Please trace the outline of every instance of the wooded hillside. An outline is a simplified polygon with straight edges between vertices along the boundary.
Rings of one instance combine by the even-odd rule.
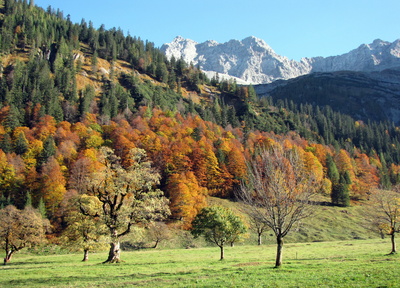
[[[258,99],[252,86],[240,86],[232,81],[221,81],[216,77],[210,80],[196,67],[179,59],[167,59],[152,43],[123,33],[120,29],[95,28],[91,22],[74,23],[60,11],[49,7],[46,11],[24,1],[5,0],[1,8],[0,37],[0,205],[13,204],[22,209],[31,197],[34,208],[39,206],[60,233],[64,228],[68,201],[73,195],[85,193],[89,175],[99,167],[99,150],[103,145],[112,148],[121,160],[124,167],[131,165],[129,154],[132,148],[143,148],[161,176],[159,187],[170,201],[171,215],[167,221],[178,221],[183,228],[188,228],[199,210],[207,205],[207,195],[233,199],[237,186],[247,178],[246,160],[251,159],[260,148],[276,147],[296,150],[305,163],[305,169],[315,174],[323,184],[322,195],[331,197],[334,205],[349,205],[342,195],[353,201],[366,200],[371,189],[380,186],[388,187],[400,183],[400,129],[391,123],[375,122],[365,123],[333,111],[328,107],[315,107],[284,101],[275,104],[269,99]]]

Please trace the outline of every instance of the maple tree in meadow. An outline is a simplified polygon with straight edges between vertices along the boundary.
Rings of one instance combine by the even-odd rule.
[[[115,155],[113,150],[107,147],[101,147],[98,160],[101,164],[99,171],[95,172],[88,186],[87,193],[92,196],[97,197],[102,204],[102,209],[101,216],[109,231],[110,243],[109,255],[105,263],[116,263],[120,261],[120,238],[125,235],[131,232],[132,226],[140,223],[144,225],[156,221],[162,220],[170,214],[168,204],[168,200],[163,196],[163,192],[155,187],[159,183],[160,175],[151,167],[151,163],[147,158],[146,151],[136,148],[131,150],[132,165],[126,168],[122,167],[120,158]]]
[[[45,242],[45,234],[46,230],[49,226],[48,219],[43,219],[39,212],[31,206],[29,206],[22,210],[18,209],[12,205],[8,205],[8,206],[0,210],[0,246],[5,252],[4,265],[10,262],[14,254],[22,249],[34,246]]]
[[[282,263],[283,238],[303,219],[310,216],[316,207],[310,204],[319,189],[318,175],[306,169],[304,161],[300,156],[297,149],[292,149],[285,150],[281,147],[276,147],[272,149],[261,149],[260,153],[255,155],[249,163],[248,167],[249,171],[248,180],[242,182],[241,188],[237,195],[240,200],[247,204],[247,211],[260,222],[265,224],[272,230],[276,237],[277,249],[275,267],[280,267]]]

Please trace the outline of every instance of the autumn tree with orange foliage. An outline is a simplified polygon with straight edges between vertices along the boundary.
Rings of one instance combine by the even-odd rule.
[[[66,181],[60,166],[56,159],[54,157],[50,157],[50,158],[43,166],[41,174],[42,187],[41,191],[46,207],[49,216],[52,217],[61,216],[56,213],[63,198],[66,191]]]
[[[176,173],[169,176],[167,186],[168,195],[170,200],[170,206],[172,217],[181,221],[183,229],[188,229],[191,227],[191,223],[194,218],[201,209],[206,206],[207,189],[199,185],[195,176],[191,171],[180,173]]]

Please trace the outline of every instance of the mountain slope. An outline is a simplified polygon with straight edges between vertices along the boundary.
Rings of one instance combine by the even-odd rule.
[[[390,68],[396,67],[400,67],[400,39],[392,43],[383,41],[378,39],[371,44],[364,44],[349,52],[339,56],[325,57],[303,58],[299,61],[291,60],[286,57],[279,55],[269,46],[262,40],[255,37],[249,37],[242,40],[243,41],[233,40],[221,44],[214,41],[207,41],[203,43],[198,43],[192,40],[180,37],[176,37],[171,43],[164,44],[161,48],[168,58],[173,56],[177,59],[183,58],[188,63],[192,62],[195,65],[199,65],[202,70],[210,72],[225,74],[239,78],[247,83],[258,84],[269,83],[279,79],[289,79],[313,72],[329,72],[345,70],[358,71],[379,71]]]
[[[258,96],[271,96],[274,100],[283,99],[291,100],[295,103],[300,104],[308,103],[313,105],[322,106],[329,105],[334,110],[351,116],[356,120],[392,121],[396,124],[400,124],[400,69],[388,69],[380,72],[356,72],[352,71],[324,72],[313,73],[309,75],[302,76],[294,79],[278,81],[274,83],[254,86]]]

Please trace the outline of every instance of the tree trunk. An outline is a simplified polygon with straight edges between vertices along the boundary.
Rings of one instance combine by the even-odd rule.
[[[4,259],[4,265],[8,265],[6,264],[9,263],[11,260],[13,253],[13,251],[12,250],[8,250],[6,253],[6,257]]]
[[[83,262],[85,262],[89,260],[88,256],[89,254],[89,249],[85,249],[84,252],[84,257],[82,261]]]
[[[155,249],[158,247],[159,241],[160,240],[156,240],[155,243],[156,244],[152,247]]]
[[[391,237],[392,250],[390,254],[395,254],[397,252],[395,238],[395,233],[393,233],[392,232]]]
[[[282,257],[283,241],[282,236],[278,235],[277,238],[277,248],[276,261],[275,268],[277,268],[281,266],[282,264]]]
[[[230,243],[231,247],[234,247],[235,246],[234,242],[232,242]]]
[[[224,246],[220,246],[220,260],[224,260]]]
[[[108,259],[102,263],[117,263],[121,261],[120,258],[120,244],[118,240],[117,240],[110,243],[110,247]]]
[[[262,245],[262,234],[260,233],[258,233],[258,245]]]

